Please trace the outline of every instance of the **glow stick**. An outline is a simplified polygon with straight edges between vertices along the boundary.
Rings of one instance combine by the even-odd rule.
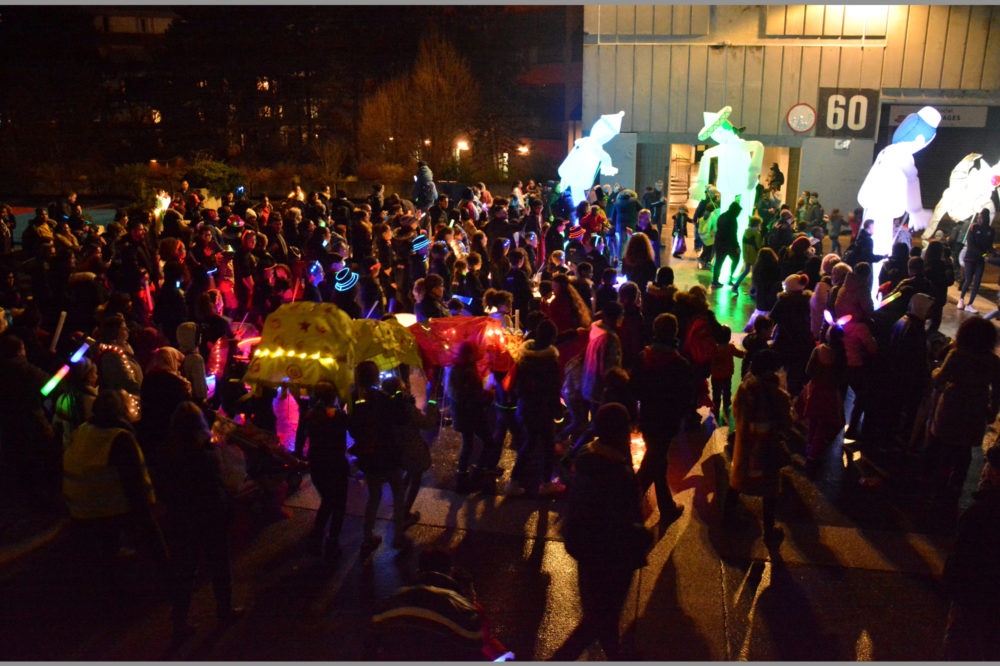
[[[42,388],[41,391],[42,396],[48,396],[68,373],[70,368],[68,364],[62,366]]]
[[[247,318],[249,314],[249,310],[244,316],[239,327],[236,331],[234,335],[238,335],[242,330],[245,324]]]
[[[55,331],[51,342],[49,351],[54,352],[61,334],[67,315],[67,311],[61,311]]]
[[[89,343],[84,342],[72,355],[69,360],[71,364],[75,364],[81,360],[90,347]]]
[[[242,340],[236,344],[241,349],[257,344],[261,341],[262,337],[253,337]]]

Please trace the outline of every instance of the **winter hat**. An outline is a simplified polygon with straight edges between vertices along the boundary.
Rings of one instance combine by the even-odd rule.
[[[629,415],[627,410],[621,403],[607,403],[600,407],[594,419],[595,431],[601,443],[616,450],[629,460],[631,456],[630,443],[630,432],[631,428]]]
[[[791,293],[802,292],[809,283],[808,277],[804,274],[792,274],[786,278],[783,284],[785,291]]]
[[[805,236],[800,236],[794,240],[791,245],[792,252],[798,252],[802,253],[807,252],[811,245],[809,237]]]
[[[918,293],[912,296],[908,308],[909,312],[922,320],[926,319],[930,310],[934,303],[934,299],[930,295],[923,293]]]
[[[178,344],[179,350],[184,353],[189,353],[195,351],[197,344],[197,336],[198,328],[196,323],[192,322],[184,322],[177,327],[176,332],[176,337]]]

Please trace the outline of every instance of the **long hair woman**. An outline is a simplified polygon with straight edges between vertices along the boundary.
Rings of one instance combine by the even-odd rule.
[[[640,232],[632,235],[625,247],[623,259],[623,271],[629,281],[635,282],[643,291],[654,278],[657,268],[655,263],[652,245],[649,238],[646,234]]]

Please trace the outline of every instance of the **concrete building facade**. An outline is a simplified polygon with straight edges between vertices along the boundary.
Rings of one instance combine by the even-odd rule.
[[[640,190],[660,179],[669,184],[672,206],[682,204],[700,156],[697,134],[703,125],[703,112],[733,106],[732,123],[745,129],[744,138],[760,140],[766,146],[765,167],[777,161],[786,175],[785,200],[791,204],[801,190],[817,191],[827,209],[856,207],[856,193],[878,149],[885,145],[901,118],[925,104],[935,105],[945,116],[936,141],[918,155],[925,206],[932,207],[946,185],[951,168],[968,152],[982,152],[992,163],[1000,158],[1000,5],[963,6],[923,5],[589,5],[584,11],[582,127],[589,128],[599,114],[626,111],[621,134],[608,148],[621,173],[610,181]]]

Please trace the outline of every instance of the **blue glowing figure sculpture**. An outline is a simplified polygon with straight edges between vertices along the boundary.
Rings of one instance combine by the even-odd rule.
[[[931,218],[931,211],[924,209],[921,200],[919,178],[912,156],[932,141],[941,120],[941,114],[933,107],[925,106],[916,113],[908,115],[893,134],[892,143],[880,151],[861,186],[858,193],[858,201],[864,209],[864,219],[873,219],[873,251],[875,255],[888,256],[891,252],[893,241],[893,220],[909,213],[909,227],[918,231],[926,228]],[[873,267],[873,275],[877,276],[882,262],[878,262]],[[877,282],[873,287],[873,294],[878,288]]]
[[[727,105],[717,113],[703,112],[705,125],[698,134],[699,141],[705,141],[710,138],[718,144],[706,150],[702,156],[697,182],[688,192],[691,198],[699,201],[705,197],[709,183],[710,161],[717,158],[717,180],[715,184],[720,194],[719,210],[727,211],[733,201],[740,201],[741,210],[737,219],[737,239],[741,239],[749,224],[749,218],[755,202],[756,190],[763,163],[764,147],[761,142],[741,139],[739,130],[728,121],[733,109]],[[719,279],[727,283],[732,275],[738,275],[742,268],[742,256],[737,267],[728,262]]]
[[[562,191],[570,190],[574,208],[587,199],[588,192],[593,185],[598,172],[606,176],[615,176],[619,170],[613,166],[612,159],[603,146],[620,132],[625,111],[621,111],[615,114],[603,114],[594,124],[589,135],[576,140],[572,149],[558,169]]]

